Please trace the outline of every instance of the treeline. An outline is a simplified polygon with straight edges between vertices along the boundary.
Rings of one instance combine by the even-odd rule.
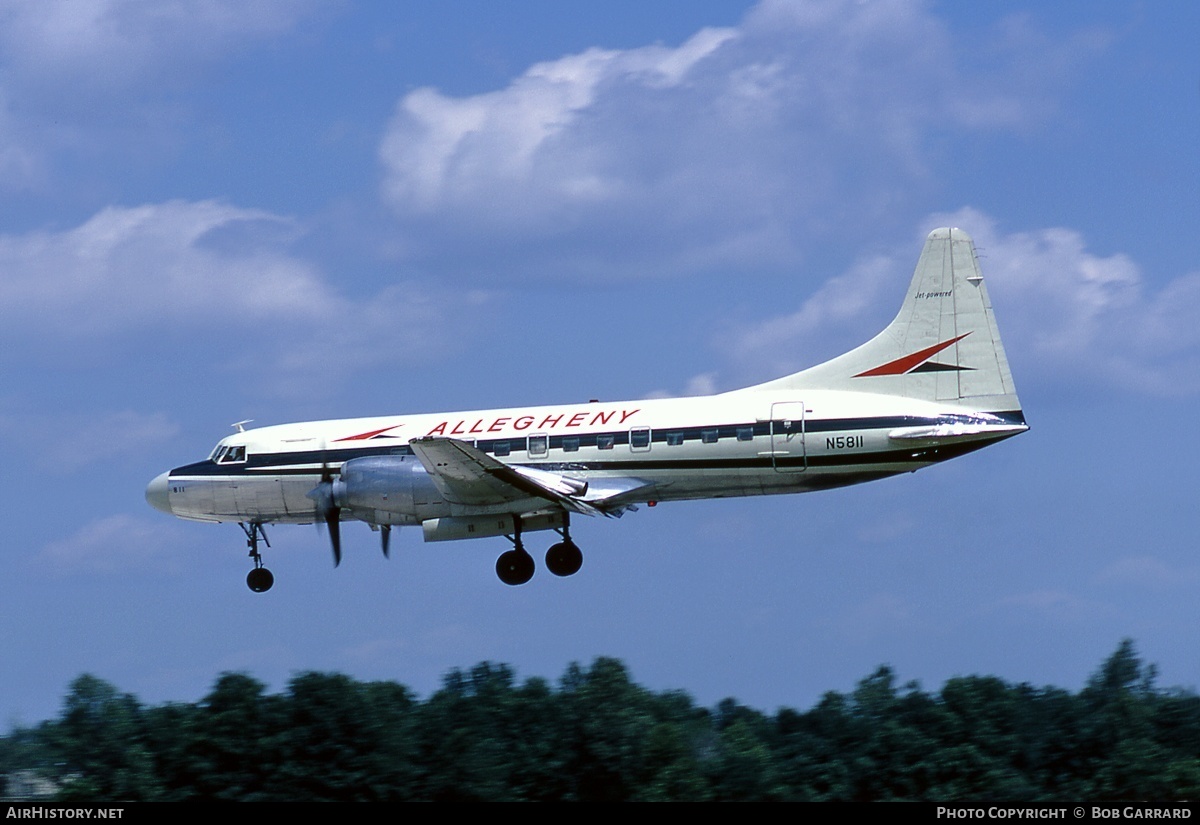
[[[978,676],[950,679],[937,694],[911,683],[898,688],[893,671],[883,666],[847,694],[829,692],[809,711],[782,709],[772,715],[726,700],[709,710],[681,692],[653,692],[634,684],[622,662],[608,658],[569,668],[556,687],[537,677],[518,684],[510,667],[487,663],[446,675],[442,688],[422,702],[403,684],[359,681],[340,674],[308,673],[294,677],[283,694],[268,694],[263,684],[244,674],[224,674],[197,704],[147,705],[88,674],[73,681],[59,718],[0,738],[0,795],[11,799],[35,787],[61,801],[224,800],[981,800],[1177,799],[1200,796],[1200,696],[1156,688],[1154,667],[1144,665],[1126,640],[1078,693]]]

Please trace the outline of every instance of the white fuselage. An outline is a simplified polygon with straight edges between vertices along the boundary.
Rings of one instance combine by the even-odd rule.
[[[918,469],[1023,431],[1023,419],[973,411],[958,403],[944,404],[909,398],[846,391],[814,390],[798,393],[743,390],[714,396],[563,405],[321,421],[271,426],[236,433],[221,441],[208,460],[171,470],[160,478],[170,513],[184,518],[208,521],[309,523],[315,520],[311,492],[324,474],[336,474],[345,461],[366,456],[395,456],[394,461],[413,462],[416,475],[425,474],[408,444],[411,439],[434,435],[464,441],[505,464],[536,468],[599,485],[607,478],[635,478],[649,483],[628,503],[802,492],[846,485]],[[441,497],[433,484],[418,485],[412,496],[386,509],[342,514],[376,524],[419,524],[430,519],[522,510],[521,506],[462,504]],[[546,500],[531,496],[526,509],[531,513],[546,508]]]

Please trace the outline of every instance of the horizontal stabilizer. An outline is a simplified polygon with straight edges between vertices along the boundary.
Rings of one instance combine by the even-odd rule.
[[[901,442],[908,446],[928,446],[1003,439],[1028,430],[1028,426],[1022,423],[979,423],[965,424],[959,423],[897,428],[888,433],[888,439]]]

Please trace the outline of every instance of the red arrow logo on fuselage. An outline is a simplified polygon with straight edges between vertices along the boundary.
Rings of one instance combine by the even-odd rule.
[[[372,431],[338,439],[334,441],[365,440],[378,437],[390,430],[404,425],[398,424]]]

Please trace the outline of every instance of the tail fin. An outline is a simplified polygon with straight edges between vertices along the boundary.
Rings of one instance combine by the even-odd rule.
[[[939,228],[929,234],[902,307],[893,322],[879,335],[848,353],[798,373],[759,386],[754,389],[832,389],[861,391],[949,402],[964,401],[981,411],[1017,411],[1021,408],[970,235],[957,228]]]

